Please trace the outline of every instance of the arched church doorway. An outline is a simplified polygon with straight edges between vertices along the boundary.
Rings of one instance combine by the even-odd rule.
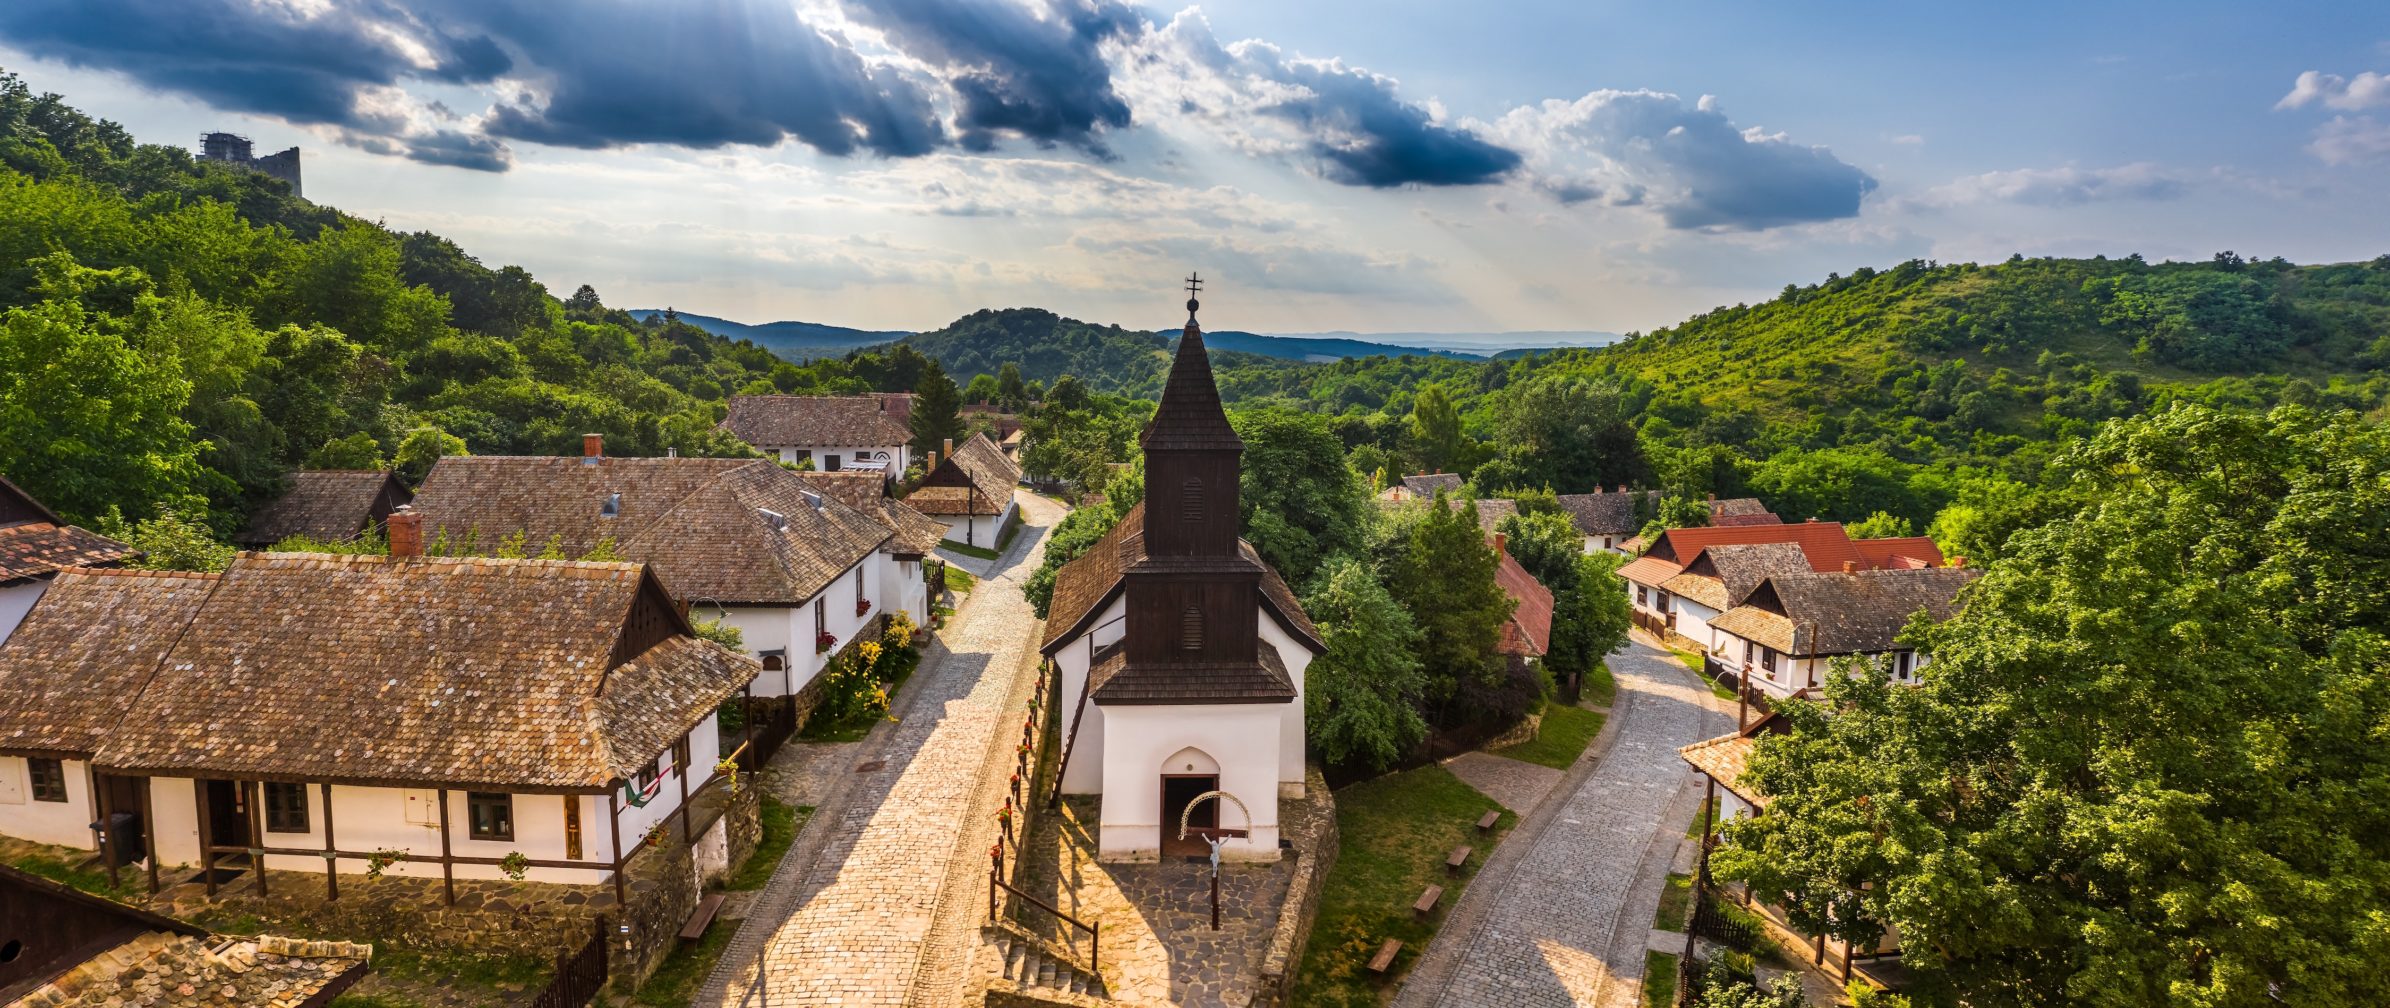
[[[1200,837],[1190,836],[1182,840],[1178,836],[1178,826],[1192,799],[1219,788],[1219,764],[1207,754],[1195,747],[1186,747],[1164,760],[1160,777],[1162,825],[1161,853],[1164,858],[1181,856],[1208,858],[1210,848]],[[1189,826],[1208,827],[1218,825],[1219,801],[1211,800],[1198,804],[1188,822]]]

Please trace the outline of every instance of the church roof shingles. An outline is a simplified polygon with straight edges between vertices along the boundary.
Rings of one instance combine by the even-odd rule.
[[[1096,613],[1121,585],[1122,574],[1145,558],[1143,531],[1144,505],[1139,504],[1082,554],[1057,571],[1047,617],[1042,650],[1049,655],[1063,643],[1084,630],[1079,625]],[[1239,541],[1241,555],[1262,570],[1261,591],[1264,602],[1294,637],[1318,650],[1325,650],[1317,631],[1284,578],[1265,562],[1248,542]]]

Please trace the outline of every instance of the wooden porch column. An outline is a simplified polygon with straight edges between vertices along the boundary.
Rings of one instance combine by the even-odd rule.
[[[617,901],[616,908],[618,913],[627,913],[627,895],[623,872],[628,859],[621,845],[621,834],[619,826],[619,799],[617,789],[610,787],[608,792],[609,806],[609,828],[612,848],[613,868],[613,882]]]
[[[329,853],[338,850],[334,830],[334,819],[331,784],[325,781],[319,785],[323,806],[324,840],[327,894],[327,899],[336,901],[338,897],[337,876],[337,858]]]
[[[113,852],[118,848],[118,840],[110,830],[112,806],[108,792],[101,787],[95,764],[86,760],[87,783],[97,814],[95,829],[98,850],[103,862],[107,867],[112,889],[120,884],[119,872]]]
[[[678,809],[684,845],[693,845],[692,828],[690,819],[689,800],[688,767],[678,767],[680,802]],[[690,754],[693,759],[694,752],[693,742],[690,742]]]
[[[205,779],[195,777],[193,781],[197,810],[200,858],[205,896],[212,901],[215,897],[214,861],[212,819],[207,783]]]
[[[160,891],[159,868],[160,856],[156,842],[154,803],[152,792],[152,778],[142,777],[141,782],[142,812],[144,848],[147,853],[147,872],[150,892],[153,896]]]
[[[239,794],[245,796],[249,814],[249,832],[252,869],[255,874],[255,890],[261,898],[267,895],[267,881],[263,855],[262,782],[250,782],[249,786],[236,785]]]
[[[453,870],[448,807],[448,791],[443,788],[436,791],[439,808],[439,826],[441,845],[441,860],[445,901],[448,906],[454,906]]]

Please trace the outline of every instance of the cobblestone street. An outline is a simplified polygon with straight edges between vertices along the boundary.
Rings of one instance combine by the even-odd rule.
[[[991,763],[1007,754],[1002,743],[1034,676],[1036,619],[1018,586],[1035,565],[1047,529],[1064,514],[1059,504],[1021,493],[1021,533],[929,649],[921,668],[896,699],[897,722],[881,725],[844,755],[843,780],[833,784],[738,931],[695,1005],[787,1008],[804,1005],[883,1006],[937,1003],[935,992],[960,983],[968,933],[984,890],[985,804]]]
[[[1478,884],[1470,887],[1394,1003],[1400,1008],[1564,1008],[1568,1006],[1628,1006],[1638,1004],[1644,950],[1666,870],[1700,799],[1692,774],[1676,755],[1677,747],[1731,730],[1731,716],[1715,710],[1697,678],[1663,650],[1632,642],[1608,659],[1620,687],[1612,714],[1616,735],[1595,762],[1579,762],[1551,797],[1497,851]]]

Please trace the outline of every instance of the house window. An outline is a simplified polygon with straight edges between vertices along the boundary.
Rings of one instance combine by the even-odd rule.
[[[855,601],[859,609],[866,600],[865,595],[865,577],[863,568],[859,566],[855,569],[854,576]]]
[[[1896,651],[1892,657],[1893,670],[1895,678],[1905,682],[1913,679],[1916,671],[1916,664],[1914,651]]]
[[[1204,495],[1202,481],[1193,477],[1182,481],[1181,497],[1182,521],[1191,523],[1204,521]]]
[[[468,818],[470,839],[479,840],[512,841],[514,837],[512,822],[511,795],[500,793],[468,792]]]
[[[827,633],[826,606],[826,600],[818,597],[814,606],[814,611],[817,637]]]
[[[1657,611],[1664,613],[1670,611],[1671,597],[1664,591],[1657,593],[1656,607]]]
[[[264,782],[263,786],[265,829],[270,832],[291,833],[305,833],[309,831],[308,800],[305,784],[278,782]]]
[[[1637,606],[1649,607],[1649,596],[1647,588],[1639,585],[1636,589],[1636,594],[1635,598]]]
[[[688,738],[684,737],[675,741],[671,750],[674,767],[685,777],[690,760],[690,744]]]
[[[1192,651],[1201,649],[1203,641],[1203,614],[1198,606],[1187,606],[1182,613],[1181,642],[1182,649]]]
[[[619,516],[621,503],[621,494],[617,492],[611,492],[601,507],[601,518],[614,518]]]
[[[63,803],[69,801],[62,761],[54,758],[27,758],[33,798],[38,801]]]
[[[635,776],[635,790],[642,795],[652,791],[659,775],[657,761],[651,760],[648,764],[644,765]]]
[[[824,454],[822,467],[824,471],[840,471],[842,467],[841,457],[836,454]]]
[[[1769,674],[1770,679],[1775,679],[1778,668],[1777,661],[1778,655],[1773,649],[1763,646],[1761,650],[1761,665]]]

